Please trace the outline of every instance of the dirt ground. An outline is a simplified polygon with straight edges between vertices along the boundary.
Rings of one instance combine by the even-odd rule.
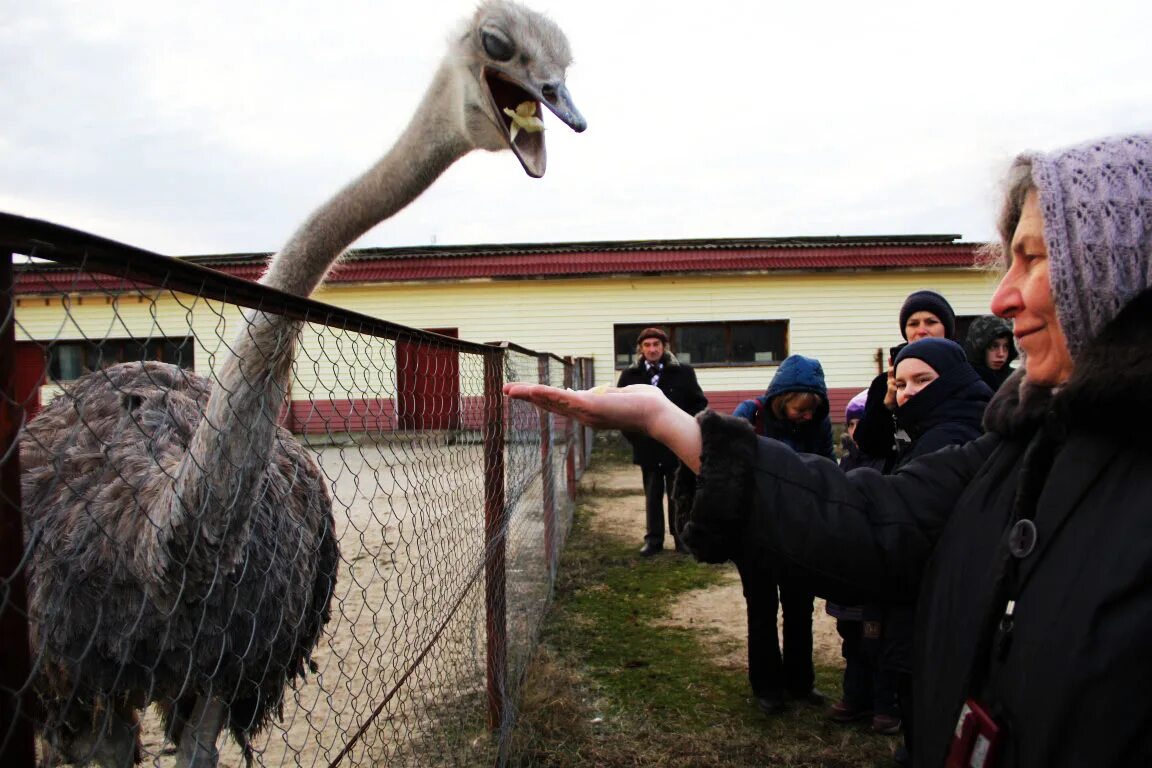
[[[351,445],[322,447],[315,455],[331,484],[342,558],[333,605],[333,616],[313,656],[320,670],[286,693],[284,720],[274,720],[255,743],[257,766],[327,765],[363,722],[374,722],[348,758],[350,764],[420,764],[412,745],[429,721],[428,704],[459,694],[483,679],[483,591],[453,578],[482,557],[482,517],[474,515],[475,499],[482,495],[482,457],[478,446],[408,446],[401,452],[386,446]],[[746,669],[746,609],[734,566],[721,566],[727,577],[721,586],[684,594],[671,610],[668,621],[695,631],[721,664],[732,669]],[[600,463],[581,478],[581,496],[603,489],[612,492],[598,498],[595,525],[640,547],[643,527],[643,496],[637,467]],[[819,665],[840,666],[839,639],[821,600],[814,609],[815,658]],[[144,765],[168,768],[175,762],[154,711],[148,711],[143,724]],[[516,539],[540,542],[538,517],[522,510],[539,510],[540,498],[526,495],[515,504]],[[220,768],[239,768],[245,763],[236,744],[225,736],[221,741]],[[398,693],[373,721],[372,709],[387,691]],[[510,550],[509,573],[531,569],[539,564],[520,563]],[[419,653],[439,630],[436,653],[424,658]],[[468,597],[454,608],[457,594]],[[669,550],[663,557],[685,557]]]
[[[722,568],[727,576],[721,585],[684,594],[673,607],[669,619],[672,624],[697,631],[701,642],[712,648],[720,666],[737,669],[747,669],[747,626],[745,604],[737,571],[730,562],[720,566],[701,566]],[[590,469],[581,480],[581,494],[592,493],[599,489],[613,492],[598,499],[593,522],[599,529],[635,543],[638,550],[642,543],[644,524],[644,502],[639,468],[629,465],[601,464]],[[826,613],[824,600],[816,599],[813,614],[814,658],[816,665],[841,667],[840,640],[835,628],[835,620]],[[667,548],[664,557],[685,557]],[[634,491],[634,495],[618,495],[623,491]],[[831,698],[840,691],[825,691]],[[669,536],[666,547],[672,544]]]
[[[275,718],[254,742],[256,766],[328,766],[363,723],[372,723],[344,761],[351,765],[419,765],[409,753],[431,723],[430,704],[483,686],[484,637],[475,628],[484,624],[482,580],[469,586],[468,577],[483,560],[483,516],[475,514],[477,497],[483,499],[482,446],[428,444],[350,444],[318,447],[315,456],[330,485],[342,561],[332,602],[332,616],[312,656],[319,670],[286,691],[283,719]],[[153,707],[143,720],[144,765],[171,768],[176,762]],[[245,762],[237,743],[223,735],[219,740],[220,768],[243,768]],[[372,713],[388,692],[395,692],[380,713]]]

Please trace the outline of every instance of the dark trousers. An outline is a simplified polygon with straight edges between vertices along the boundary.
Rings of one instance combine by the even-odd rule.
[[[837,619],[836,626],[838,633],[842,639],[842,654],[845,660],[843,679],[843,701],[854,709],[870,710],[877,714],[894,716],[898,715],[896,674],[881,667],[879,657],[881,641],[879,637],[867,637],[864,630],[866,624],[862,621]]]
[[[796,697],[804,696],[812,690],[814,683],[812,616],[814,596],[808,587],[790,575],[786,567],[778,568],[758,562],[752,563],[742,558],[736,561],[747,605],[748,627],[748,654],[749,678],[754,695],[758,697],[775,697],[785,692]],[[783,653],[777,631],[777,613],[781,606],[783,610]]]
[[[672,534],[675,542],[679,542],[679,524],[672,498],[673,483],[678,464],[674,463],[670,465],[641,465],[646,507],[646,527],[645,542],[662,547],[665,535],[665,524],[664,501],[667,496],[668,518],[668,529]]]
[[[902,717],[902,728],[904,745],[910,755],[913,753],[914,731],[913,708],[914,704],[913,697],[913,677],[911,673],[900,671],[897,675],[897,686]]]
[[[905,745],[910,754],[913,750],[914,734],[912,669],[915,617],[915,608],[905,605],[891,605],[885,607],[884,616],[883,639],[881,649],[881,667],[896,675],[899,704],[901,711],[903,736]]]

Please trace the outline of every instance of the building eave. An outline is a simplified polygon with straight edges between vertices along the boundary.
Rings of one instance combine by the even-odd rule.
[[[600,278],[657,275],[703,275],[942,269],[949,270],[973,268],[982,244],[960,242],[957,235],[895,235],[885,236],[691,240],[665,240],[453,246],[431,246],[412,248],[369,248],[350,251],[329,273],[327,284],[358,284],[495,280]],[[124,290],[115,278],[80,274],[67,267],[43,264],[17,267],[17,292]],[[189,262],[254,281],[264,272],[270,253],[197,255],[180,257]]]

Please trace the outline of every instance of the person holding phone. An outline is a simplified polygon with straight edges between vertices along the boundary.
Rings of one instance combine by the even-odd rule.
[[[896,407],[895,384],[893,374],[894,359],[905,344],[925,338],[953,338],[955,331],[955,314],[949,302],[939,293],[929,290],[919,290],[907,296],[899,311],[899,329],[906,343],[891,347],[887,371],[876,376],[869,387],[864,413],[857,426],[854,439],[863,453],[885,460],[887,471],[893,467],[897,459],[896,430],[893,413]]]

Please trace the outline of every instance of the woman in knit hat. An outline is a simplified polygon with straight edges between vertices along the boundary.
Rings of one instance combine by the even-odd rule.
[[[1152,135],[1133,135],[1096,141],[1051,153],[1023,155],[1014,162],[1000,224],[1007,270],[992,300],[993,313],[1011,320],[1024,363],[997,392],[985,414],[986,433],[975,441],[918,458],[888,477],[862,468],[846,475],[822,458],[800,456],[775,441],[755,436],[747,422],[710,412],[690,419],[645,386],[597,395],[513,384],[506,391],[592,424],[643,429],[670,446],[699,477],[685,540],[699,558],[713,562],[755,537],[780,556],[812,571],[824,596],[869,592],[887,600],[918,596],[915,663],[916,766],[983,764],[1000,768],[1152,765],[1152,654],[1147,652],[1152,633],[1152,453],[1146,446],[1152,414]]]
[[[1010,364],[1018,356],[1013,341],[1013,336],[1011,323],[994,315],[984,315],[972,321],[965,340],[964,347],[969,362],[988,386],[995,392],[1011,374],[1013,370]]]
[[[955,313],[951,306],[943,296],[931,290],[920,290],[909,295],[901,307],[899,318],[901,333],[908,342],[913,342],[923,338],[931,337],[952,339],[955,334]]]
[[[861,452],[870,457],[883,461],[887,470],[891,469],[896,460],[895,424],[891,413],[896,407],[895,387],[892,368],[895,355],[903,345],[892,348],[888,371],[875,377],[869,388],[864,413],[855,431],[854,439]],[[902,304],[899,314],[899,329],[906,342],[913,342],[926,338],[953,338],[955,331],[955,313],[946,299],[934,290],[919,290],[909,295]]]

